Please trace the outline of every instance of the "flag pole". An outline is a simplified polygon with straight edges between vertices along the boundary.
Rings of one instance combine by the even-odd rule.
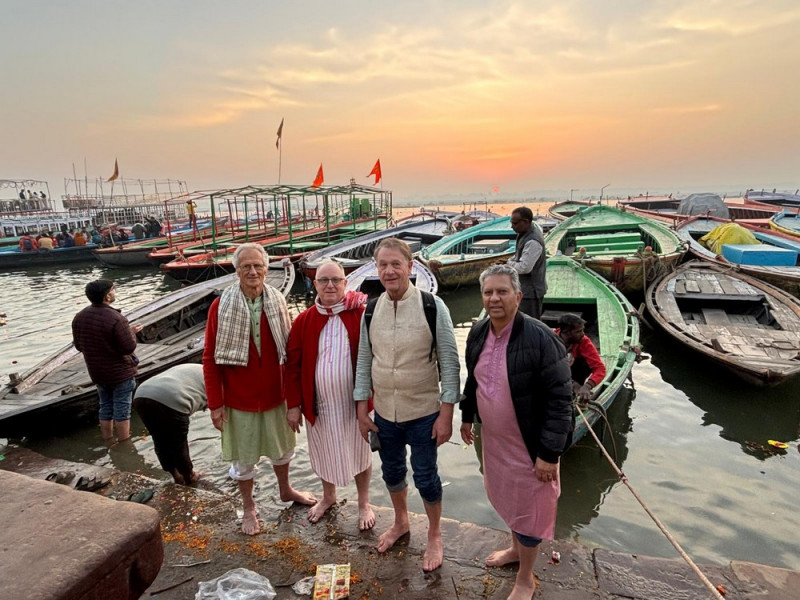
[[[284,118],[282,118],[281,122],[277,131],[276,146],[279,151],[279,161],[278,182],[279,186],[281,181],[282,157],[282,131],[284,123]]]

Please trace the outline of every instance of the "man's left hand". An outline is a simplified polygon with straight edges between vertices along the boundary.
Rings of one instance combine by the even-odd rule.
[[[452,435],[452,410],[449,415],[442,411],[434,423],[432,430],[431,438],[436,440],[437,447],[449,441]]]
[[[591,388],[588,384],[584,384],[577,389],[576,393],[581,402],[585,403],[592,399],[593,393]]]
[[[558,479],[558,463],[549,463],[537,457],[534,467],[537,479],[542,482],[550,482]]]
[[[302,415],[300,407],[295,407],[288,410],[286,419],[289,426],[295,433],[300,433],[300,428],[302,424]]]

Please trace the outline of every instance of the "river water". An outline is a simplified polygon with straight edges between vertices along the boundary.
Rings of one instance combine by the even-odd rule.
[[[800,380],[767,391],[746,386],[725,372],[700,360],[655,332],[643,328],[643,347],[650,358],[635,366],[633,373],[635,390],[623,390],[609,413],[617,459],[633,487],[695,560],[720,564],[735,559],[800,569],[800,511],[797,504],[800,487]],[[0,327],[0,383],[5,383],[9,372],[22,372],[70,341],[70,325],[73,315],[86,304],[82,286],[91,279],[106,277],[116,280],[118,305],[124,311],[179,287],[154,269],[109,269],[97,263],[91,265],[0,273],[0,309],[8,323]],[[564,455],[562,470],[562,488],[556,537],[623,552],[673,557],[676,553],[618,478],[589,438]],[[66,428],[55,435],[31,437],[23,443],[44,455],[123,469],[165,480],[144,427],[134,415],[132,443],[105,448],[95,424]],[[487,526],[505,528],[486,500],[473,448],[463,447],[457,433],[460,422],[457,411],[453,440],[440,449],[440,472],[445,485],[444,516]],[[192,455],[207,484],[234,491],[221,458],[218,434],[205,412],[192,418],[190,437]],[[462,352],[470,322],[480,312],[480,297],[477,288],[441,293],[450,310]],[[298,438],[297,458],[292,463],[293,484],[321,495],[321,486],[309,467],[304,431]],[[260,503],[276,503],[277,491],[271,471],[267,466],[258,478],[257,495]],[[376,456],[371,491],[373,503],[390,506]],[[769,438],[790,443],[788,450],[773,454],[765,452]],[[302,292],[289,298],[295,315],[307,305]],[[424,512],[414,487],[409,495],[411,511]],[[355,501],[355,486],[340,489],[339,498]]]

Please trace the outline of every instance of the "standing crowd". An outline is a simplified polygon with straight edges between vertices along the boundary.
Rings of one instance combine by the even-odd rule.
[[[555,333],[540,321],[545,286],[543,241],[528,208],[522,207],[512,213],[512,225],[518,236],[517,255],[506,264],[491,265],[479,278],[486,317],[474,325],[466,342],[467,381],[461,389],[460,365],[453,324],[445,302],[411,285],[412,253],[406,242],[386,237],[373,253],[384,293],[369,302],[364,294],[345,291],[345,271],[337,261],[324,262],[315,273],[316,302],[291,323],[285,297],[265,283],[268,258],[262,246],[250,243],[239,246],[232,257],[239,283],[227,287],[209,308],[202,365],[180,365],[148,380],[136,390],[134,405],[151,433],[160,465],[179,483],[193,484],[198,478],[189,456],[187,438],[190,414],[208,407],[213,425],[221,431],[222,455],[239,490],[244,508],[241,530],[251,536],[262,530],[253,490],[260,460],[266,456],[274,472],[281,500],[309,506],[308,520],[316,524],[337,501],[336,488],[355,481],[360,530],[369,530],[377,523],[369,498],[373,451],[380,453],[382,478],[389,492],[395,519],[377,539],[377,552],[385,552],[411,532],[408,509],[408,461],[428,519],[427,542],[421,565],[425,572],[439,568],[444,560],[442,535],[443,493],[438,467],[438,448],[451,439],[455,406],[460,403],[462,440],[468,445],[480,439],[484,484],[490,502],[512,532],[511,545],[488,556],[487,566],[520,563],[511,599],[530,599],[534,591],[533,568],[540,542],[553,537],[560,486],[559,458],[571,444],[574,394],[587,400],[606,372],[599,372],[597,350],[583,334],[583,320],[566,318]],[[105,440],[128,439],[137,363],[135,352],[137,331],[111,304],[115,299],[115,285],[106,279],[88,283],[86,294],[92,304],[77,315],[72,323],[76,348],[82,351],[100,396],[100,427]],[[300,429],[305,427],[311,467],[322,483],[322,499],[291,485],[290,467]]]

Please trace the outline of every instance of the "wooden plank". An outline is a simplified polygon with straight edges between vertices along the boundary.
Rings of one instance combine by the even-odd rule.
[[[706,323],[710,325],[715,324],[727,324],[731,322],[727,314],[723,309],[711,308],[703,308],[702,313]]]
[[[699,286],[697,282],[693,280],[685,280],[686,291],[690,293],[700,293],[701,291]]]

